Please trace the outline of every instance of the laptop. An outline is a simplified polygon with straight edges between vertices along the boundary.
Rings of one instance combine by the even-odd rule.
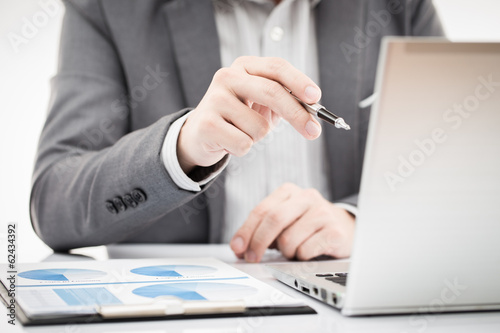
[[[500,309],[500,43],[451,43],[438,38],[384,38],[379,60],[375,91],[379,95],[372,108],[360,190],[356,232],[350,261],[317,261],[268,265],[274,277],[287,285],[338,309],[346,316],[406,313],[427,313]]]

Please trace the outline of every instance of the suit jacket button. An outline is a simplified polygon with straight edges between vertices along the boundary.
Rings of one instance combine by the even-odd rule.
[[[136,201],[134,200],[130,194],[127,194],[123,196],[123,202],[128,206],[134,208],[138,205]]]
[[[145,193],[140,189],[134,189],[131,193],[132,198],[137,202],[140,203],[145,202],[147,199],[147,197]]]
[[[112,201],[114,205],[118,210],[119,211],[123,212],[124,211],[128,208],[127,207],[122,200],[120,196],[113,198]]]
[[[118,212],[118,211],[114,204],[110,201],[106,201],[106,209],[112,214],[117,214]]]

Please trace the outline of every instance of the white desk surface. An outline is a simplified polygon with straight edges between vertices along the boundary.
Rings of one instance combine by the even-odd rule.
[[[297,315],[264,317],[178,320],[116,323],[42,326],[34,327],[24,327],[18,323],[14,326],[7,324],[7,318],[3,314],[0,320],[0,332],[81,333],[89,332],[160,333],[215,333],[308,332],[331,332],[340,333],[347,332],[422,333],[451,332],[455,333],[466,332],[500,332],[500,312],[424,315],[419,316],[411,315],[346,318],[336,310],[298,292],[273,279],[262,264],[247,264],[235,257],[227,245],[141,245],[117,245],[106,247],[79,249],[76,253],[89,256],[99,260],[109,259],[132,258],[212,256],[224,261],[249,274],[295,297],[304,299],[306,303],[317,311],[317,315]],[[52,254],[45,261],[94,260],[81,256]],[[264,258],[264,263],[268,262],[284,261],[278,252],[270,251]]]

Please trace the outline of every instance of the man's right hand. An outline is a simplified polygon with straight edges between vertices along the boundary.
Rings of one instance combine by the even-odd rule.
[[[321,127],[317,120],[300,105],[297,101],[284,87],[290,89],[298,98],[307,103],[317,103],[322,95],[319,87],[309,78],[286,61],[280,58],[240,57],[228,68],[221,68],[215,75],[205,95],[195,110],[191,113],[181,129],[177,145],[177,153],[182,170],[187,174],[196,166],[208,167],[215,164],[227,154],[242,156],[246,154],[254,144],[266,136],[280,117],[286,120],[304,137],[310,140],[315,139],[321,134]]]

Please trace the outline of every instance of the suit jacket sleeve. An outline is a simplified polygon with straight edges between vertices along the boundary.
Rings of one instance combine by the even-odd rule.
[[[162,144],[171,123],[188,111],[184,110],[163,117],[148,127],[130,133],[129,126],[131,114],[127,101],[128,89],[119,57],[96,1],[86,11],[79,10],[70,3],[66,3],[66,12],[62,29],[58,73],[51,81],[52,94],[47,119],[40,138],[33,178],[30,206],[31,218],[35,230],[45,243],[55,250],[114,243],[122,240],[200,194],[179,189],[173,182],[166,171],[160,156]],[[134,202],[126,201],[138,193],[140,197]],[[126,203],[122,206],[118,200]]]
[[[405,29],[407,35],[418,36],[445,36],[439,17],[431,0],[408,1],[409,7],[406,9],[404,21]],[[357,206],[358,198],[358,193],[353,193],[353,194],[339,200],[334,200],[337,202],[345,203],[350,205]]]

